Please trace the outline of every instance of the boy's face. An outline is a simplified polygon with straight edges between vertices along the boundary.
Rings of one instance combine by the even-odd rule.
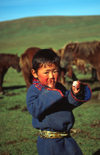
[[[39,80],[41,84],[45,85],[51,88],[55,88],[55,85],[58,80],[59,72],[57,65],[56,67],[55,64],[47,64],[43,65],[43,66],[39,68],[37,74],[34,70],[33,68],[32,70],[32,74],[35,78],[39,78],[37,79]]]

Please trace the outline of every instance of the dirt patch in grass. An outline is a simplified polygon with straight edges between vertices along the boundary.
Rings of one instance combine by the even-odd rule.
[[[7,152],[1,152],[0,155],[13,155],[11,153]]]
[[[13,107],[7,109],[9,110],[16,110],[20,109],[20,105],[16,105]]]
[[[18,141],[14,140],[13,141],[9,141],[5,143],[5,145],[14,144]]]
[[[9,96],[13,96],[21,94],[19,93],[5,93],[4,95]]]
[[[73,129],[72,132],[73,137],[75,135],[82,134],[87,137],[87,138],[96,140],[100,140],[100,137],[96,137],[91,135],[91,133],[80,129]]]
[[[33,139],[26,138],[22,138],[24,139],[16,140],[8,141],[2,144],[0,144],[0,146],[5,145],[11,145],[22,142],[26,142],[32,140],[35,144],[37,141],[38,140],[31,138]],[[35,135],[36,137],[36,134]],[[1,155],[1,154],[0,153],[0,155]]]
[[[22,112],[24,112],[28,111],[26,106],[24,106],[24,109],[23,107]]]
[[[93,128],[100,128],[100,120],[97,120],[93,122],[90,126]]]
[[[24,138],[18,141],[16,140],[6,142],[5,145],[16,144],[18,142],[25,142],[29,140],[28,138]]]
[[[30,139],[26,138],[24,138],[17,141],[17,140],[8,141],[0,145],[11,145],[21,142],[26,142]]]

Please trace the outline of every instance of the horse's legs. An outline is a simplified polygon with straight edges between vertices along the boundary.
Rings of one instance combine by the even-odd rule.
[[[99,87],[100,85],[100,67],[97,71],[97,77],[99,81]],[[100,101],[100,93],[99,91],[98,98]]]
[[[58,81],[62,83],[64,86],[65,84],[65,79],[66,69],[61,67],[60,70],[60,75]]]
[[[0,94],[3,94],[3,86],[2,88],[4,76],[5,74],[2,72],[0,72]]]
[[[67,75],[70,79],[71,77],[73,81],[78,80],[74,72],[73,71],[72,67],[70,65],[67,70]]]
[[[98,69],[97,72],[97,77],[100,82],[100,69]]]
[[[64,85],[65,85],[65,72],[63,70],[60,72],[60,76],[59,81],[60,82]]]
[[[97,76],[97,72],[96,69],[92,68],[92,79],[93,81],[97,81],[98,80]],[[98,76],[99,76],[99,75],[98,74]]]
[[[72,75],[72,79],[73,81],[77,81],[78,79],[73,71]]]

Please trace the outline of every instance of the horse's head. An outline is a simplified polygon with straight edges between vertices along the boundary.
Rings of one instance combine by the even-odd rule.
[[[20,58],[16,55],[14,55],[14,56],[11,61],[12,61],[12,67],[18,71],[16,72],[20,72],[21,70],[19,63]]]
[[[71,64],[75,57],[75,53],[77,49],[77,43],[70,43],[66,45],[64,49],[63,54],[61,58],[61,66],[64,67],[68,66],[68,64]]]

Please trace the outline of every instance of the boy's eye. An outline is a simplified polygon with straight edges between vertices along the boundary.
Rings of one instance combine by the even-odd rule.
[[[52,73],[58,73],[60,71],[56,70],[53,70]],[[49,74],[49,71],[45,72],[43,73],[45,74]]]
[[[60,72],[57,70],[52,71],[55,73]]]
[[[48,74],[50,72],[44,72],[44,74]]]

